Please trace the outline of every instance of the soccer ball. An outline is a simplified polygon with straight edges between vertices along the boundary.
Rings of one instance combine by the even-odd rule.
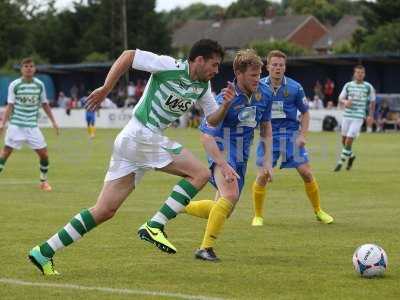
[[[353,263],[355,270],[360,276],[370,278],[368,277],[382,276],[387,268],[388,260],[386,253],[380,246],[373,244],[364,244],[357,248],[353,255]]]

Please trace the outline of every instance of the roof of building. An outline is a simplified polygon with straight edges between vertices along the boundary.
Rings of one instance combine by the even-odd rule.
[[[309,15],[293,15],[289,16],[277,16],[271,19],[256,17],[225,19],[223,21],[209,20],[192,20],[187,22],[173,32],[173,46],[178,48],[192,45],[196,41],[203,38],[208,38],[216,40],[225,48],[241,48],[245,47],[251,42],[255,40],[269,40],[286,39],[291,35],[310,19],[315,17]]]
[[[355,30],[360,27],[359,23],[360,17],[357,16],[345,15],[339,21],[332,29],[319,40],[314,44],[313,49],[328,49],[333,47],[343,42],[350,41]]]

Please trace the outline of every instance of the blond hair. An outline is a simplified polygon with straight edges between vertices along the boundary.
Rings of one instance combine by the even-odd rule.
[[[239,50],[234,58],[233,67],[234,72],[240,71],[242,73],[246,72],[246,70],[250,67],[262,67],[263,63],[261,59],[257,54],[255,50],[251,49],[246,49],[242,50]]]
[[[287,58],[287,55],[283,52],[279,50],[273,50],[269,52],[267,56],[267,64],[269,63],[272,57],[277,57],[284,58],[286,62]]]
[[[23,58],[21,61],[21,66],[27,64],[34,64],[33,58],[29,57],[25,57],[27,58]]]

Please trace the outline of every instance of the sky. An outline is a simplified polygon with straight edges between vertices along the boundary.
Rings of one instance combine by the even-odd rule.
[[[156,11],[171,10],[179,6],[181,7],[185,7],[197,2],[201,2],[208,5],[213,4],[217,4],[221,6],[225,7],[229,5],[236,0],[200,0],[202,1],[196,0],[156,0]],[[74,0],[57,0],[56,2],[56,6],[59,10],[71,7]]]

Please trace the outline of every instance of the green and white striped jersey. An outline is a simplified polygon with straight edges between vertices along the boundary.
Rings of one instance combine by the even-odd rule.
[[[21,127],[28,127],[32,128],[38,126],[37,122],[40,108],[43,103],[48,103],[43,82],[36,78],[29,82],[25,81],[23,78],[19,78],[10,83],[8,90],[8,95],[7,102],[14,105],[14,107],[10,119],[10,124],[12,124]]]
[[[345,84],[342,91],[339,96],[339,100],[348,99],[352,101],[351,107],[345,109],[343,117],[347,118],[356,119],[362,119],[366,116],[366,112],[368,103],[375,100],[375,91],[373,87],[370,83],[366,82],[358,83],[356,81],[352,81]]]
[[[140,100],[134,109],[133,114],[140,122],[153,131],[157,132],[161,132],[182,115],[190,110],[195,101],[201,106],[206,116],[219,109],[211,92],[210,83],[191,80],[189,76],[189,64],[187,61],[177,60],[168,56],[160,56],[153,53],[136,49],[132,68],[140,70],[153,73],[152,74],[146,86],[143,94]]]

